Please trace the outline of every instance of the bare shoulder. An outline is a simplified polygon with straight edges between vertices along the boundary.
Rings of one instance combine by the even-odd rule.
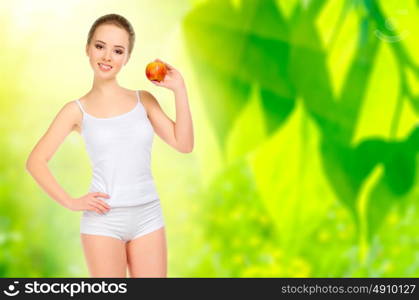
[[[51,123],[46,131],[37,143],[32,151],[28,160],[29,161],[31,157],[35,157],[37,159],[43,159],[48,162],[69,133],[73,130],[78,117],[76,107],[77,104],[70,101],[63,105]]]
[[[160,107],[159,103],[154,95],[148,91],[144,90],[140,90],[140,99],[144,106],[147,112],[147,115],[150,117],[152,110]]]
[[[148,115],[150,115],[150,111],[154,108],[156,108],[160,107],[160,106],[156,98],[151,92],[144,90],[140,90],[140,96],[141,100],[145,107],[147,111]]]
[[[73,127],[73,129],[79,131],[77,128],[80,127],[82,118],[82,113],[78,105],[75,100],[72,100],[65,103],[64,104],[60,110],[57,116],[57,118],[61,118],[65,120],[66,122],[67,123]]]
[[[78,114],[76,113],[80,111],[78,105],[75,100],[72,100],[67,102],[62,106],[62,110],[66,112],[66,113],[73,114]]]
[[[80,109],[74,99],[73,101],[69,101],[63,104],[58,113],[57,116],[62,117],[68,119],[77,119],[77,115],[78,116],[81,114]]]

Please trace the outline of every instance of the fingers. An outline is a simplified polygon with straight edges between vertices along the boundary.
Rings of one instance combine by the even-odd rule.
[[[93,201],[88,204],[95,209],[92,209],[98,213],[103,214],[107,212],[108,210],[105,205],[104,205],[98,201]]]
[[[104,207],[104,208],[109,209],[111,208],[109,204],[102,200],[97,199],[93,199],[93,202],[94,200],[97,204],[98,203]]]
[[[111,207],[104,201],[98,198],[100,197],[107,198],[109,199],[110,197],[108,194],[100,192],[95,192],[94,194],[93,192],[93,197],[88,204],[93,207],[96,212],[102,214],[108,212]]]
[[[169,70],[175,69],[173,66],[157,58],[156,57],[156,61],[162,62],[163,63],[167,66]]]
[[[165,86],[164,80],[159,82],[159,81],[154,80],[152,81],[155,85],[160,86]]]
[[[176,69],[172,66],[166,63],[165,63],[169,72],[173,71],[174,70]]]
[[[94,195],[94,197],[102,197],[109,198],[111,197],[107,194],[99,192],[95,192]]]
[[[155,61],[163,63],[167,65],[168,66],[170,65],[165,62],[157,58],[156,57]]]
[[[93,209],[89,209],[92,210],[99,214],[104,214],[98,206],[97,204],[93,203],[89,203],[89,206]]]
[[[101,209],[105,212],[109,211],[111,207],[105,202],[101,200],[96,200],[98,199],[94,200],[93,201],[98,204]]]

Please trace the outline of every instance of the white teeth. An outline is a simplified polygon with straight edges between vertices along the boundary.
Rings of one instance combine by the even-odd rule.
[[[100,63],[98,64],[103,68],[108,70],[112,68],[111,67]]]

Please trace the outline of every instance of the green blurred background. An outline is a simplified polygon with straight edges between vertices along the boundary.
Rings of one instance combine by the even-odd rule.
[[[145,64],[157,57],[180,69],[186,81],[195,131],[195,149],[189,154],[178,153],[155,135],[153,149],[152,166],[166,221],[169,260],[168,277],[419,277],[419,159],[419,130],[417,126],[419,107],[419,1],[327,0],[273,0],[195,1],[191,0],[131,1],[37,1],[21,0],[0,2],[0,32],[4,48],[0,57],[1,134],[0,157],[0,276],[5,277],[88,277],[79,236],[80,213],[68,211],[46,195],[24,169],[27,156],[62,106],[86,93],[91,88],[93,76],[84,49],[88,30],[96,18],[107,13],[120,13],[133,23],[137,36],[130,63],[119,73],[119,84],[130,89],[146,89],[153,93],[169,116],[175,119],[174,94],[149,82],[144,75]],[[48,165],[59,182],[75,198],[87,193],[91,175],[90,163],[81,137],[74,131],[67,138]]]

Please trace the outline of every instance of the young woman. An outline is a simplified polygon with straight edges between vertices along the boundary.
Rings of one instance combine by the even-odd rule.
[[[90,91],[79,99],[70,101],[63,106],[46,132],[35,146],[28,158],[26,167],[29,172],[50,197],[72,211],[83,211],[80,222],[81,240],[89,272],[92,277],[126,277],[128,270],[131,277],[167,277],[167,258],[165,225],[159,198],[150,169],[151,149],[154,131],[168,144],[182,153],[192,152],[194,142],[192,122],[184,80],[178,70],[165,62],[169,72],[162,82],[152,81],[155,85],[167,88],[174,92],[176,107],[176,122],[172,121],[164,112],[154,96],[145,90],[130,90],[122,87],[118,84],[116,76],[129,59],[134,45],[135,33],[130,23],[122,15],[110,14],[101,17],[95,21],[89,32],[86,47],[86,52],[94,73],[93,85]],[[93,168],[93,175],[89,193],[79,198],[72,198],[57,182],[47,166],[48,162],[68,134],[73,130],[79,132],[83,137]]]

